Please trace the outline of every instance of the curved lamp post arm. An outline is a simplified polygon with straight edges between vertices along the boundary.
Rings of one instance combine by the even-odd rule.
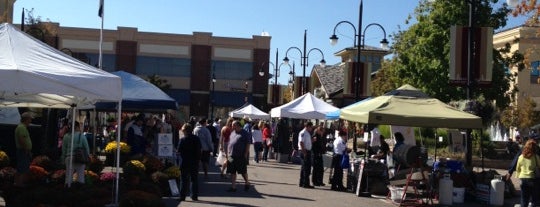
[[[337,44],[338,39],[339,39],[336,34],[336,30],[339,25],[343,23],[349,24],[353,29],[354,31],[354,46],[356,47],[357,42],[356,40],[359,35],[358,33],[357,35],[357,30],[353,23],[352,23],[348,21],[339,21],[335,26],[333,30],[333,34],[330,38],[330,42],[332,46],[333,45]]]
[[[309,55],[312,51],[316,51],[320,52],[320,53],[322,57],[322,58],[320,62],[321,67],[325,67],[326,61],[325,62],[323,51],[318,48],[313,48],[309,50],[306,56],[306,60],[309,56]],[[306,62],[307,63],[308,63],[307,59]]]
[[[303,57],[303,55],[301,50],[297,47],[289,47],[286,52],[285,58],[283,59],[284,63],[288,64],[289,63],[288,52],[292,49],[296,49],[299,53],[302,59]]]
[[[261,65],[258,75],[259,73],[259,77],[260,75],[261,77],[265,75],[263,74],[265,73],[263,67],[264,69],[264,67],[266,63],[269,67],[271,64],[274,69],[275,67],[274,63],[270,62],[263,62]]]
[[[377,26],[383,31],[384,37],[381,41],[381,46],[383,49],[387,49],[389,41],[386,39],[386,32],[382,25],[381,25],[377,23],[370,23],[372,24],[368,24],[363,31],[362,36],[363,37],[364,37],[362,40],[362,46],[365,46],[365,37],[365,33],[368,28],[372,26]]]

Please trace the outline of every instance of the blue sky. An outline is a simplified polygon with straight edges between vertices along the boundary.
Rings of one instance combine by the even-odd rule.
[[[206,0],[156,0],[152,1],[130,0],[105,0],[105,14],[104,29],[115,29],[119,27],[137,27],[138,31],[166,33],[191,34],[195,31],[202,32],[211,32],[214,36],[250,38],[254,35],[260,35],[263,31],[272,36],[271,42],[270,61],[275,62],[276,49],[279,49],[279,63],[281,63],[287,49],[294,46],[302,49],[304,30],[307,30],[307,51],[311,48],[318,48],[323,51],[327,64],[334,64],[341,61],[333,54],[346,47],[353,47],[354,28],[346,24],[341,24],[336,31],[339,38],[338,44],[334,46],[329,45],[329,39],[336,24],[343,20],[349,21],[358,27],[359,0]],[[56,0],[52,1],[34,0],[16,0],[15,5],[14,23],[20,23],[22,8],[29,9],[34,9],[34,16],[39,16],[44,20],[61,23],[60,26],[94,28],[100,28],[101,21],[97,14],[98,10],[99,0]],[[414,9],[418,4],[418,0],[363,0],[364,5],[362,23],[362,31],[369,23],[378,23],[384,27],[388,36],[402,28],[406,29],[405,20],[408,15],[414,13]],[[365,33],[365,45],[378,46],[383,36],[382,30],[377,27],[370,27]],[[296,73],[301,76],[300,55],[296,50],[290,50],[288,58],[296,63]],[[314,64],[318,64],[321,58],[319,52],[312,52],[308,57],[307,75]],[[279,83],[285,85],[288,78],[289,67],[281,67]],[[392,46],[392,39],[387,38]],[[516,26],[516,22],[508,26]]]

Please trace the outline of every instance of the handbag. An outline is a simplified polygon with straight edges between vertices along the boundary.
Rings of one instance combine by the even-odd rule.
[[[348,154],[345,150],[342,155],[341,163],[340,164],[342,169],[346,169],[350,168],[350,159]]]
[[[271,138],[267,138],[266,141],[266,146],[272,146],[272,139]]]
[[[219,151],[219,153],[216,159],[215,165],[217,166],[221,166],[225,163],[227,159],[223,151]]]
[[[85,164],[90,162],[90,160],[89,156],[84,147],[78,147],[74,149],[73,154],[73,159],[75,163]],[[81,136],[79,133],[79,142],[78,146],[80,146],[81,140]]]

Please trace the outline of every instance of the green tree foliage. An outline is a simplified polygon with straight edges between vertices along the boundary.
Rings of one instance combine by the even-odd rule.
[[[156,74],[154,74],[149,76],[148,76],[146,80],[154,85],[163,91],[166,91],[171,88],[171,83],[170,85],[166,79],[163,79]]]
[[[450,51],[450,28],[454,25],[462,25],[467,26],[469,22],[469,6],[468,1],[458,0],[438,0],[432,2],[422,1],[415,10],[414,17],[414,23],[406,30],[398,32],[392,35],[394,42],[393,48],[396,59],[392,61],[391,68],[383,68],[394,71],[384,73],[396,76],[392,78],[399,84],[408,83],[420,89],[428,94],[445,102],[466,99],[466,87],[457,87],[449,85]],[[487,101],[495,100],[498,108],[508,105],[511,94],[507,93],[512,74],[505,73],[506,67],[511,63],[518,62],[519,57],[511,56],[505,59],[503,55],[506,51],[504,49],[494,50],[493,81],[490,87],[484,88],[474,87],[471,98],[483,97]],[[475,25],[481,27],[492,27],[496,30],[506,25],[509,9],[504,6],[494,10],[494,6],[499,0],[476,0]],[[407,22],[413,22],[410,18]]]
[[[401,86],[401,82],[398,78],[397,80],[397,75],[395,74],[395,70],[391,70],[396,63],[396,58],[391,59],[391,60],[383,62],[381,67],[377,72],[374,79],[371,81],[370,86],[372,96],[379,96],[385,94],[385,93]]]

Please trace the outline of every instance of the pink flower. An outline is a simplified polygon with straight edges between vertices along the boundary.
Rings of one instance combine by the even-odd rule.
[[[116,173],[114,172],[106,172],[101,174],[99,179],[101,180],[99,181],[111,181],[115,180],[116,176]]]

